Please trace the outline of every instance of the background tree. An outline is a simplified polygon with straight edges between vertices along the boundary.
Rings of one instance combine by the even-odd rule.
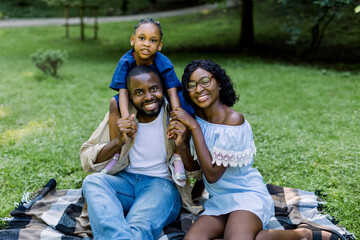
[[[255,45],[254,25],[253,22],[253,0],[237,0],[235,1],[242,5],[241,16],[240,36],[239,43],[240,48],[245,49],[250,49],[254,47]],[[219,3],[220,6],[225,6],[227,1],[228,0],[203,0],[204,2],[209,3]]]
[[[242,6],[242,12],[241,19],[242,17],[241,25],[240,46],[242,48],[248,49],[253,47],[255,44],[254,28],[253,19],[253,1],[251,0],[241,0]]]
[[[282,13],[286,22],[284,29],[290,33],[290,37],[289,44],[296,44],[299,38],[302,33],[301,26],[304,21],[310,22],[310,29],[305,29],[305,31],[309,31],[311,38],[306,49],[302,54],[305,55],[317,49],[318,49],[324,38],[326,30],[330,23],[336,18],[341,18],[343,11],[347,8],[355,8],[355,6],[359,4],[359,0],[284,0],[276,0],[281,6]]]

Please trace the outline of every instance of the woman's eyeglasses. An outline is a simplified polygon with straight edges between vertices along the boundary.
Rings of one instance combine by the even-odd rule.
[[[188,82],[186,85],[186,89],[190,92],[195,91],[197,87],[198,84],[202,87],[204,88],[209,86],[211,83],[211,79],[213,76],[209,77],[205,77],[201,78],[198,82],[194,81],[193,80]]]

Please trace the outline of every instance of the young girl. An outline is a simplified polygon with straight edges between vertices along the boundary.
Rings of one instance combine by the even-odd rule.
[[[129,108],[128,110],[129,98],[126,86],[126,77],[129,71],[136,65],[152,65],[159,73],[162,79],[164,86],[167,90],[168,99],[172,108],[182,107],[191,114],[194,112],[190,104],[185,101],[182,95],[181,84],[175,73],[174,68],[170,60],[165,56],[159,52],[162,48],[163,43],[162,40],[163,33],[159,22],[152,19],[151,17],[147,19],[142,19],[135,27],[135,31],[131,36],[130,43],[133,48],[120,58],[111,82],[110,88],[119,91],[119,94],[113,98],[110,104],[110,110],[109,123],[111,139],[114,139],[117,135],[117,126],[116,121],[121,117],[129,116]],[[174,180],[178,185],[183,186],[185,183],[185,172],[183,164],[179,155],[175,153],[170,162],[169,166]]]
[[[230,79],[219,65],[209,60],[196,60],[186,66],[182,79],[185,98],[189,99],[195,106],[196,120],[181,109],[173,109],[172,118],[168,131],[174,134],[179,133],[181,128],[180,122],[188,128],[192,136],[189,149],[187,154],[192,154],[197,161],[184,162],[186,169],[191,171],[202,168],[205,185],[209,197],[204,206],[205,210],[192,226],[186,235],[184,239],[213,239],[221,237],[225,239],[261,239],[265,240],[318,239],[344,239],[339,233],[314,224],[310,222],[303,222],[296,230],[263,230],[265,226],[274,213],[273,201],[258,170],[252,167],[254,155],[256,151],[251,126],[242,114],[230,108],[238,99]],[[186,141],[187,136],[177,135],[177,140]]]

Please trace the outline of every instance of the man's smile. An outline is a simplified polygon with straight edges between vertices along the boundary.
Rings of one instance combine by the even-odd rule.
[[[156,109],[158,104],[157,103],[159,102],[155,101],[150,101],[152,102],[143,103],[143,106],[145,110],[150,111]]]

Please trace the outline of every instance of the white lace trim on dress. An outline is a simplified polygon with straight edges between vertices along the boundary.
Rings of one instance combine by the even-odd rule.
[[[256,147],[254,141],[251,144],[250,148],[247,149],[241,152],[234,151],[221,149],[214,146],[211,152],[212,158],[212,164],[216,163],[218,166],[222,165],[225,167],[229,166],[234,167],[240,166],[238,167],[249,165],[252,161],[253,154],[254,155],[256,155]],[[195,147],[192,143],[190,149],[195,161],[197,158]]]
[[[218,166],[222,165],[225,167],[229,166],[234,167],[240,166],[239,167],[248,165],[252,162],[252,158],[256,153],[256,148],[254,142],[251,142],[251,147],[241,152],[234,151],[221,149],[214,146],[211,152],[212,156],[212,163],[218,165]]]

